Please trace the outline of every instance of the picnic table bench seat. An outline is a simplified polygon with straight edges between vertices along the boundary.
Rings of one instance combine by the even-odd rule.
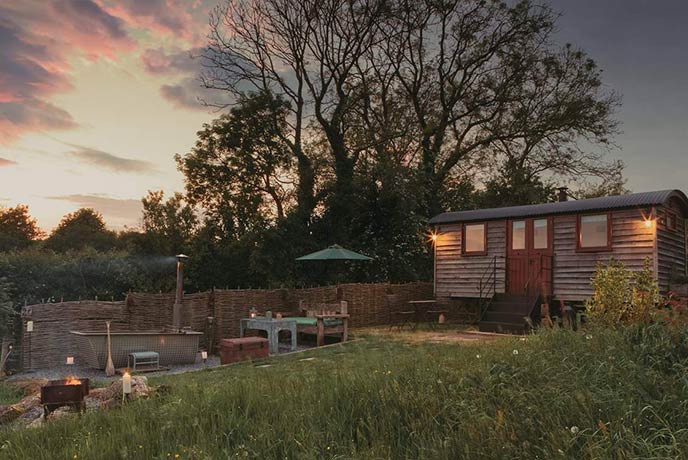
[[[297,326],[317,326],[318,317],[306,317],[292,316],[291,316],[281,318],[287,320],[293,320],[297,322]],[[323,317],[323,322],[325,327],[330,327],[339,326],[343,325],[343,320],[340,318]]]
[[[133,370],[136,370],[137,366],[141,367],[142,366],[155,368],[159,368],[159,353],[151,351],[146,351],[142,352],[135,352],[129,353],[128,360],[128,367]]]
[[[347,310],[348,306],[347,301],[340,301],[328,303],[318,303],[310,304],[302,300],[299,303],[299,312],[300,316],[291,316],[288,318],[297,321],[297,331],[301,333],[312,334],[316,335],[317,346],[322,346],[326,335],[341,334],[342,342],[348,341],[348,325],[349,315]]]

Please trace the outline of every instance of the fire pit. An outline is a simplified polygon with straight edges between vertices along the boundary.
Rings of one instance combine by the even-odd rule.
[[[85,410],[84,397],[89,394],[89,379],[78,379],[74,377],[70,377],[62,380],[51,380],[45,385],[41,387],[41,404],[43,405],[45,416],[48,416],[51,412],[60,407],[68,405],[81,412]]]

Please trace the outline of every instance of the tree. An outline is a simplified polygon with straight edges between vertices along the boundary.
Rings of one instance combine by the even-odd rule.
[[[385,12],[384,0],[303,0],[268,0],[257,2],[246,0],[229,0],[211,15],[210,41],[203,57],[206,69],[202,76],[204,86],[230,92],[238,97],[250,91],[269,91],[289,102],[288,131],[281,135],[298,164],[297,213],[304,223],[308,222],[317,203],[314,160],[304,146],[307,126],[316,126],[319,132],[316,136],[326,140],[331,166],[335,173],[330,204],[332,212],[344,220],[350,217],[350,197],[353,190],[354,172],[360,151],[352,147],[349,139],[347,118],[363,95],[356,81],[363,56],[375,42],[379,23]]]
[[[164,191],[149,191],[147,196],[142,199],[143,209],[143,234],[136,245],[139,252],[166,255],[171,255],[186,252],[196,232],[198,224],[198,220],[194,208],[186,202],[181,193],[176,193],[164,202]]]
[[[616,163],[616,168],[609,173],[601,182],[595,183],[582,184],[574,193],[577,199],[583,199],[626,194],[631,192],[626,187],[626,180],[623,176],[624,164],[620,161]]]
[[[346,219],[353,175],[359,161],[364,155],[388,156],[415,168],[423,197],[418,211],[427,217],[442,211],[446,184],[466,175],[509,162],[527,173],[606,177],[615,165],[602,162],[602,155],[579,146],[582,139],[595,150],[609,148],[617,126],[612,114],[619,100],[616,94],[603,90],[599,68],[585,53],[568,45],[559,48],[553,40],[556,16],[548,7],[523,0],[511,5],[498,0],[395,0],[315,1],[268,0],[263,2],[230,0],[214,14],[204,79],[207,86],[240,94],[248,89],[269,89],[295,102],[293,117],[301,140],[307,126],[327,141],[328,153],[335,176],[329,205],[334,215]]]
[[[28,207],[24,205],[19,205],[13,208],[0,209],[0,252],[8,251],[27,247],[35,240],[43,236],[43,232],[39,228],[35,219],[30,218]]]
[[[46,241],[46,247],[58,252],[65,252],[71,250],[79,250],[89,247],[100,251],[104,251],[112,249],[116,247],[116,234],[106,228],[102,215],[91,208],[81,208],[73,213],[67,214],[53,231]]]
[[[548,7],[523,0],[512,5],[496,0],[454,0],[439,2],[432,0],[398,0],[391,9],[390,22],[382,28],[385,37],[377,43],[383,48],[385,59],[369,61],[383,73],[392,65],[399,92],[389,93],[391,97],[401,97],[409,102],[415,132],[420,136],[413,150],[418,151],[417,172],[423,184],[424,198],[420,212],[427,216],[441,212],[445,181],[458,170],[464,175],[485,161],[501,163],[500,158],[507,159],[536,173],[547,171],[564,174],[604,174],[607,169],[598,155],[591,154],[576,145],[581,138],[606,147],[617,126],[611,115],[618,102],[617,95],[603,91],[598,67],[582,51],[566,46],[560,50],[553,42],[555,16]]]
[[[287,211],[291,206],[293,192],[292,163],[288,145],[284,141],[287,106],[280,98],[273,97],[269,92],[264,91],[241,98],[240,103],[226,114],[206,125],[198,134],[198,139],[190,154],[175,156],[178,166],[185,178],[186,197],[193,204],[203,208],[207,216],[223,229],[223,233],[228,236],[240,236],[264,225],[284,218]]]
[[[488,180],[483,191],[478,196],[479,207],[486,208],[524,205],[544,203],[552,201],[556,189],[552,184],[543,182],[541,178],[526,165],[522,167],[513,160],[508,160],[500,170],[497,175]]]

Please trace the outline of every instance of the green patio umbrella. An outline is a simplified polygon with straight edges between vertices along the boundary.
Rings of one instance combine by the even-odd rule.
[[[295,260],[300,261],[315,261],[338,260],[346,260],[369,261],[374,259],[369,257],[347,249],[346,249],[336,244],[325,249],[299,257]]]

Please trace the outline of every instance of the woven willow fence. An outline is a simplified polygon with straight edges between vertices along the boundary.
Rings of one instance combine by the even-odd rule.
[[[260,313],[270,310],[274,312],[293,313],[297,311],[300,299],[310,302],[329,302],[337,300],[347,300],[351,328],[389,324],[395,312],[406,308],[406,301],[433,298],[432,283],[409,283],[405,284],[350,284],[302,289],[252,289],[218,290],[184,295],[182,325],[204,333],[200,346],[208,347],[210,338],[216,344],[219,339],[239,336],[239,320],[248,316],[249,310],[255,309]],[[79,301],[40,304],[23,307],[22,316],[24,325],[23,342],[23,366],[35,368],[52,367],[64,363],[65,357],[76,355],[76,342],[69,331],[105,331],[105,321],[109,320],[113,331],[145,331],[160,330],[171,323],[174,298],[172,293],[155,294],[131,293],[121,302]],[[33,321],[33,333],[26,332],[26,322]]]

